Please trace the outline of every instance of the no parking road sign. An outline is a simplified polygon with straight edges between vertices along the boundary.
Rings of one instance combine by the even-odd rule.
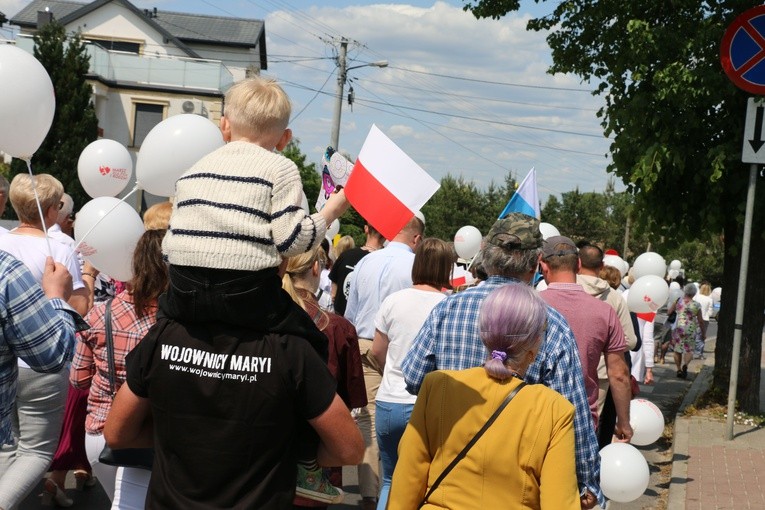
[[[724,71],[736,86],[748,92],[759,95],[765,95],[765,5],[761,5],[745,12],[736,18],[726,31],[722,41],[720,58]]]

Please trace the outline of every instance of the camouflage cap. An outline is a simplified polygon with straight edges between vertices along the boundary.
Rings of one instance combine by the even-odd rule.
[[[543,239],[539,227],[540,222],[535,218],[521,213],[513,212],[495,222],[486,237],[486,241],[491,244],[506,249],[517,249],[526,250],[537,249],[541,247]]]

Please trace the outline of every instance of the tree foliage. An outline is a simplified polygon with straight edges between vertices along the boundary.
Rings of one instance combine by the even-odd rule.
[[[311,211],[315,211],[315,204],[318,197],[321,186],[321,176],[315,163],[306,163],[307,156],[300,150],[299,143],[301,142],[297,139],[292,139],[282,152],[282,155],[294,162],[298,168],[303,186],[303,190],[306,196]]]
[[[528,29],[550,31],[547,37],[554,61],[550,73],[573,73],[596,85],[596,93],[604,96],[605,106],[599,113],[605,134],[613,138],[610,171],[619,176],[635,196],[634,216],[656,235],[674,238],[679,241],[696,239],[701,231],[708,237],[724,233],[725,257],[723,302],[717,346],[714,385],[719,389],[727,388],[730,371],[731,343],[739,267],[747,168],[740,163],[741,138],[747,95],[728,80],[719,64],[719,45],[725,30],[736,16],[753,6],[752,0],[691,0],[619,2],[608,0],[566,0],[557,4],[551,14],[528,22]],[[744,337],[740,373],[748,375],[739,379],[738,392],[743,410],[757,412],[759,405],[759,369],[765,293],[765,268],[750,264],[745,309]],[[519,7],[517,0],[481,0],[465,4],[476,16],[497,18]],[[765,246],[765,217],[762,213],[765,199],[760,191],[755,207],[752,253],[759,253]]]
[[[34,55],[42,64],[50,75],[56,97],[56,106],[52,125],[44,141],[32,159],[32,167],[34,174],[49,173],[61,181],[66,192],[72,196],[77,207],[84,205],[90,198],[85,192],[80,183],[77,171],[77,163],[82,150],[98,137],[98,122],[91,99],[92,89],[85,79],[89,69],[89,56],[78,34],[71,34],[68,39],[64,27],[59,23],[54,21],[42,26],[34,37],[35,44]],[[12,175],[27,171],[26,164],[19,160],[14,160],[12,167]]]

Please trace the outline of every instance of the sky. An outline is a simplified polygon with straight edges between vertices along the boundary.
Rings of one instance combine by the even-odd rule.
[[[279,79],[293,101],[292,129],[309,161],[318,162],[329,142],[337,87],[337,54],[341,37],[348,38],[348,67],[363,66],[348,72],[340,129],[339,150],[356,156],[374,123],[437,181],[447,174],[471,181],[484,190],[491,182],[502,183],[508,171],[520,182],[532,166],[536,168],[540,199],[545,202],[550,194],[557,195],[578,188],[582,191],[603,191],[609,177],[607,173],[609,140],[604,137],[596,113],[605,100],[591,95],[594,84],[584,83],[576,76],[547,74],[552,59],[543,33],[525,31],[527,20],[551,12],[557,2],[523,1],[521,10],[497,20],[476,20],[471,13],[462,11],[463,1],[410,0],[404,3],[384,3],[361,0],[298,1],[268,0],[134,0],[136,7],[265,20],[269,68],[261,74]],[[28,2],[19,0],[0,0],[0,10],[10,18]],[[355,99],[352,108],[346,103],[349,85],[353,87]],[[386,69],[363,65],[387,59]]]

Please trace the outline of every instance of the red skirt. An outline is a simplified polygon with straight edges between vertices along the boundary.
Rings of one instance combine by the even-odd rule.
[[[67,471],[77,469],[85,469],[90,473],[91,469],[85,450],[85,421],[87,413],[87,402],[89,394],[89,389],[77,389],[70,385],[68,391],[59,443],[49,470],[54,471]]]

